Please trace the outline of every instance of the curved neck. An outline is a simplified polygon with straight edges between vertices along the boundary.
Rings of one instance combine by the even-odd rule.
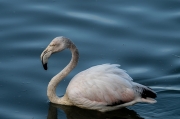
[[[71,50],[72,56],[71,60],[67,66],[59,73],[52,78],[48,85],[47,94],[48,97],[51,102],[54,103],[62,104],[65,103],[63,99],[64,98],[59,98],[56,94],[56,88],[59,82],[71,72],[71,71],[77,64],[79,57],[78,49],[76,47],[70,40],[67,46],[67,48],[69,48]]]

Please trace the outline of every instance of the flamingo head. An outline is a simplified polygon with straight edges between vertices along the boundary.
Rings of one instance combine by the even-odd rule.
[[[69,39],[62,36],[54,38],[44,51],[42,53],[40,57],[42,62],[42,64],[45,70],[49,69],[47,67],[48,60],[51,55],[51,54],[62,51],[63,50],[69,47]]]

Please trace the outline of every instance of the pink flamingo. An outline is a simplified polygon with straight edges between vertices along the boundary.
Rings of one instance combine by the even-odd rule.
[[[53,103],[64,105],[75,106],[82,108],[87,109],[97,110],[103,112],[114,110],[124,107],[132,105],[138,102],[155,103],[156,94],[153,90],[146,86],[133,82],[133,79],[122,69],[118,68],[119,64],[105,64],[94,66],[77,74],[70,82],[67,88],[64,96],[60,98],[56,95],[56,88],[58,84],[62,79],[68,75],[77,64],[79,56],[78,50],[71,40],[67,38],[60,36],[62,37],[55,37],[52,41],[42,53],[41,56],[41,60],[45,70],[47,70],[47,66],[48,58],[54,53],[59,52],[67,48],[71,50],[72,58],[69,64],[59,73],[52,78],[48,85],[47,94],[49,100]]]

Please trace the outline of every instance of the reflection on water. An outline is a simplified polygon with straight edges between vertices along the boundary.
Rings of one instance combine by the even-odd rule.
[[[48,115],[47,119],[57,119],[58,117],[58,109],[60,109],[64,111],[66,115],[67,119],[144,119],[138,115],[135,111],[127,109],[128,108],[123,108],[118,110],[104,113],[98,111],[82,109],[74,106],[68,106],[60,105],[49,103],[49,108]]]

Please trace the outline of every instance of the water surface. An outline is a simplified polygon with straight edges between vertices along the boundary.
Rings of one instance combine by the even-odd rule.
[[[180,47],[180,2],[177,0],[166,0],[136,1],[131,0],[127,1],[117,0],[112,1],[108,0],[88,0],[84,1],[80,0],[73,1],[55,0],[45,0],[41,1],[31,0],[15,0],[11,1],[7,0],[0,0],[0,49],[0,76],[0,119],[42,119],[46,118],[50,119],[57,118],[61,119],[74,118],[117,118],[124,118],[128,119],[135,118],[139,119],[143,118],[148,119],[176,119],[180,117],[179,110],[180,112],[180,81]],[[70,52],[66,49],[63,53],[56,54],[49,59],[49,71],[44,71],[40,61],[40,54],[49,43],[55,36],[64,36],[70,38],[78,47],[80,54],[80,60],[77,67],[71,72],[57,88],[57,94],[62,97],[70,80],[77,73],[92,66],[105,63],[113,63],[120,64],[136,82],[149,86],[158,93],[157,103],[152,105],[148,104],[136,104],[122,111],[116,111],[109,114],[104,114],[94,111],[83,110],[78,108],[60,107],[56,105],[51,105],[48,100],[46,94],[46,90],[49,80],[62,69],[63,69],[70,60],[71,56]]]

